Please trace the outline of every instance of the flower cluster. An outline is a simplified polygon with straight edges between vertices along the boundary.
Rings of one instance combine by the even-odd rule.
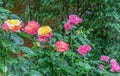
[[[22,28],[22,32],[23,31],[28,34],[32,35],[32,36],[37,34],[38,38],[38,43],[41,42],[46,42],[53,36],[52,31],[52,29],[48,26],[40,26],[40,24],[36,21],[29,21],[25,27],[23,27],[23,25],[22,21],[20,21],[16,19],[10,19],[12,20],[8,20],[3,23],[2,28],[3,30],[8,31],[15,32],[19,32]],[[66,30],[70,30],[71,29],[73,25],[78,25],[78,23],[82,23],[82,18],[81,18],[74,14],[70,15],[68,20],[66,24],[64,24],[64,26]],[[61,40],[59,42],[58,40],[55,44],[56,48],[56,50],[60,52],[64,52],[69,50],[69,44]],[[84,56],[86,53],[90,52],[91,48],[92,49],[90,45],[86,44],[87,45],[83,45],[78,48],[78,52],[82,55]]]
[[[78,51],[80,54],[84,56],[86,53],[90,52],[92,48],[91,47],[90,45],[86,44],[85,45],[79,46]]]
[[[112,72],[120,72],[120,66],[115,59],[111,59],[110,61],[111,71]],[[100,60],[105,62],[109,62],[109,58],[110,59],[109,56],[104,56],[104,55],[100,57]],[[99,67],[100,70],[104,70],[104,65],[102,64],[100,64]]]
[[[74,25],[78,25],[78,23],[82,23],[82,18],[81,18],[74,14],[73,14],[69,16],[69,21],[68,19],[67,23],[64,24],[65,31],[66,30],[68,30],[66,31],[71,30],[73,24]]]
[[[10,20],[4,21],[4,23],[2,25],[2,29],[6,31],[9,31],[10,29],[10,32],[20,32],[20,28],[21,29],[23,29],[21,30],[28,34],[33,35],[39,34],[38,35],[38,41],[42,42],[40,41],[46,41],[50,38],[52,37],[52,29],[48,26],[44,26],[40,27],[40,24],[36,21],[29,21],[25,27],[23,28],[22,28],[23,24],[22,22],[16,19],[12,19]]]

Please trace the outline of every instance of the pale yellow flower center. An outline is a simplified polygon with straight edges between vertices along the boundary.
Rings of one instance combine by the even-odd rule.
[[[13,20],[8,20],[6,21],[9,26],[15,26],[16,24],[16,26],[20,24],[20,21],[19,20],[11,19]]]
[[[53,31],[52,30],[49,26],[43,26],[39,28],[38,33],[40,35],[45,35]]]

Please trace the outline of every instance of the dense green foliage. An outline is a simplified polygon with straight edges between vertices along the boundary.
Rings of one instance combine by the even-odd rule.
[[[0,73],[4,76],[119,76],[120,74],[118,73],[114,73],[110,72],[110,66],[106,63],[100,62],[99,58],[100,58],[101,55],[106,55],[117,60],[119,64],[120,63],[120,59],[119,61],[120,56],[119,51],[120,53],[120,13],[120,1],[118,0],[19,0],[1,0],[0,3],[0,24],[2,25],[3,21],[9,19],[16,19],[23,20],[24,24],[31,20],[35,20],[39,22],[41,26],[46,25],[51,26],[53,30],[53,34],[54,36],[49,40],[48,44],[46,43],[41,43],[41,46],[48,46],[51,48],[38,47],[36,43],[37,41],[37,36],[33,37],[23,32],[17,33],[11,33],[3,31],[1,25],[0,28]],[[78,28],[74,27],[72,31],[65,31],[63,26],[68,17],[71,14],[75,14],[83,18],[83,22],[76,27]],[[64,41],[69,43],[71,48],[68,52],[62,53],[57,52],[55,49],[53,49],[55,42],[59,40],[64,40]],[[80,45],[87,43],[92,46],[92,51],[89,53],[84,57],[80,55],[76,52],[79,45]],[[24,45],[25,42],[23,38],[27,38],[33,42],[33,46],[32,47],[28,47]],[[25,54],[25,56],[20,56],[15,58],[12,54],[17,54],[22,50]],[[105,64],[105,69],[100,71],[98,67],[100,63],[101,63]],[[19,9],[22,8],[18,5],[24,5],[24,7],[20,10],[18,11],[24,11],[19,13],[15,8]],[[75,33],[77,32],[78,34]]]

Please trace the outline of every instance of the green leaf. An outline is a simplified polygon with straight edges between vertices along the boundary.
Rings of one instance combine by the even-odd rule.
[[[54,47],[53,46],[55,45],[56,39],[57,38],[52,38],[49,40],[50,46]]]
[[[0,19],[6,19],[7,18],[7,14],[3,13],[0,13]]]
[[[10,13],[10,11],[1,7],[0,8],[0,12],[5,13]]]
[[[30,70],[31,76],[42,76],[44,75],[40,74],[40,72],[32,70],[31,72]]]
[[[22,45],[21,50],[29,56],[30,56],[30,57],[35,55],[35,54],[30,48],[23,46]]]
[[[23,39],[16,34],[11,34],[11,38],[15,43],[15,44],[19,45],[23,45],[24,43]]]
[[[86,44],[87,43],[85,39],[86,38],[84,38],[81,36],[79,36],[79,40],[83,43],[81,44]]]
[[[48,73],[46,72],[50,71],[49,68],[42,68],[42,72],[44,73]]]
[[[7,66],[2,66],[1,68],[4,73],[8,72],[7,71]]]
[[[43,64],[45,62],[46,58],[40,58],[38,61],[39,64]]]
[[[62,39],[63,39],[61,34],[59,33],[53,33],[53,35],[57,37],[57,38],[61,40]]]
[[[71,50],[67,52],[66,53],[65,55],[69,57],[70,57],[75,53]]]
[[[24,37],[28,38],[29,40],[31,37],[31,35],[27,34],[24,32],[20,32],[19,34]]]
[[[10,17],[12,19],[17,19],[21,21],[22,21],[20,17],[15,14],[11,14]]]
[[[16,45],[14,43],[10,45],[13,47],[10,47],[10,51],[12,51],[14,53],[18,54],[19,53],[21,49],[20,50],[20,46]]]
[[[69,41],[69,37],[68,36],[64,36],[64,41],[67,42]]]
[[[87,63],[85,64],[84,65],[85,70],[89,71],[91,68],[91,66]]]
[[[3,40],[1,41],[3,42],[1,42],[4,48],[5,47],[11,47],[11,42],[6,40],[7,39]]]

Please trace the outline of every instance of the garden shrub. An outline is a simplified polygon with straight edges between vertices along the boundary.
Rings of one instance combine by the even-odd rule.
[[[87,0],[60,0],[62,1],[54,0],[24,0],[19,1],[7,0],[0,0],[0,22],[1,26],[0,27],[0,75],[5,76],[61,76],[120,76],[120,62],[119,58],[120,44],[120,33],[119,29],[120,29],[119,20],[120,14],[119,16],[120,9],[119,11],[120,4],[119,0],[113,1],[115,0],[98,0],[100,1],[92,0],[93,1]],[[25,12],[18,16],[11,11],[9,11],[15,8],[14,1],[15,3],[19,2],[18,5],[23,3],[26,7],[24,8]],[[25,43],[25,39],[33,42],[27,42],[33,47],[28,47]]]

